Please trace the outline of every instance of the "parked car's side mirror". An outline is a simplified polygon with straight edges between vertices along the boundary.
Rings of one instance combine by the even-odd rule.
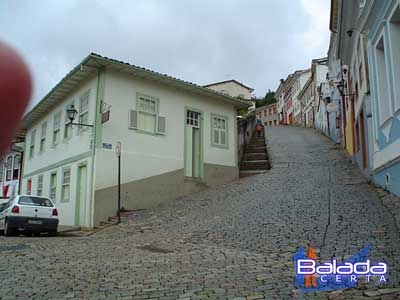
[[[5,208],[6,204],[0,204],[0,212],[2,212]]]

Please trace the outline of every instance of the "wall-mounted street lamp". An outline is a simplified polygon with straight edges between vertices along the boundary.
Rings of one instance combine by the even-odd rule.
[[[341,95],[342,96],[352,96],[356,94],[345,94],[344,91],[345,84],[344,86],[344,82],[343,80],[339,82],[336,86],[339,91],[339,92]]]
[[[73,122],[78,112],[75,108],[75,107],[76,106],[72,105],[66,110],[67,112],[67,116],[70,121],[67,125],[68,126],[77,125],[83,127],[83,126],[88,127],[93,127],[93,125],[87,124],[75,123]]]

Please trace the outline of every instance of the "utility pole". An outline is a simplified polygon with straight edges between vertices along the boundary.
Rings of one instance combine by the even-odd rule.
[[[121,191],[120,187],[121,171],[121,142],[117,142],[116,145],[116,154],[118,161],[118,200],[117,217],[118,219],[117,224],[120,224],[121,220]]]

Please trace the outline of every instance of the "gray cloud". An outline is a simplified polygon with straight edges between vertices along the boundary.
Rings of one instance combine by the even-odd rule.
[[[16,0],[1,0],[0,5],[0,38],[18,49],[25,58],[31,69],[34,76],[34,92],[32,104],[37,103],[62,77],[91,52],[122,60],[163,73],[199,84],[204,84],[234,78],[256,89],[256,94],[261,97],[267,89],[275,89],[278,84],[278,80],[294,70],[309,67],[311,58],[326,56],[329,39],[328,22],[329,0],[276,0],[222,0],[218,1],[206,0],[139,0],[135,1],[57,0],[28,1]]]

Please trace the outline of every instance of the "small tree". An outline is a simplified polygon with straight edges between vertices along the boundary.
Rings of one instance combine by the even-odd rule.
[[[278,102],[277,101],[275,98],[275,92],[274,92],[269,89],[268,90],[265,95],[264,98],[260,98],[256,99],[256,107],[259,107],[267,105],[274,103]]]

